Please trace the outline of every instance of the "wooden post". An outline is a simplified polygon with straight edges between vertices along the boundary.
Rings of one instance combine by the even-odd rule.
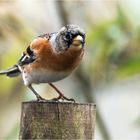
[[[39,102],[33,101],[29,102],[24,102],[22,103],[21,124],[19,140],[28,139],[65,139],[69,140],[78,139],[86,139],[90,140],[93,139],[94,134],[95,122],[95,104],[90,103],[82,104],[78,103],[58,102]]]

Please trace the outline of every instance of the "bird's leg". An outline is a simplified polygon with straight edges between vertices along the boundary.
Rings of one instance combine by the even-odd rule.
[[[46,99],[42,98],[34,89],[32,86],[33,85],[28,85],[28,88],[36,95],[37,101],[46,101]]]
[[[54,101],[59,101],[59,99],[70,101],[74,102],[76,101],[72,98],[68,98],[65,96],[63,94],[59,89],[58,91],[58,88],[51,83],[47,83],[54,89],[55,89],[55,91],[60,95],[56,98],[51,99]]]

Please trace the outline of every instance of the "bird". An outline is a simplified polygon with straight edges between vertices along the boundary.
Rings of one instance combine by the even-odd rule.
[[[58,101],[62,100],[71,101],[76,101],[72,98],[69,98],[65,96],[64,95],[53,83],[61,80],[68,76],[77,68],[81,61],[83,57],[85,50],[85,33],[82,28],[76,25],[70,24],[71,25],[66,25],[56,32],[48,33],[38,36],[34,39],[33,39],[29,45],[25,50],[20,58],[15,65],[5,70],[0,71],[0,75],[5,75],[9,77],[15,77],[21,75],[22,78],[25,86],[29,88],[35,95],[37,99],[37,101],[46,101],[46,99],[40,96],[33,87],[32,84],[37,84],[46,83],[50,85],[59,95],[58,97],[52,99],[52,101]]]

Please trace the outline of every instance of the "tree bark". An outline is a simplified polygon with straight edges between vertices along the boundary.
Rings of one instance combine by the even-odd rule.
[[[93,139],[94,134],[95,122],[95,108],[96,108],[95,104],[90,103],[82,104],[78,103],[58,102],[40,102],[33,101],[29,102],[23,102],[22,104],[21,123],[20,134],[19,139],[23,140],[24,139],[65,139],[69,140],[78,139],[86,139],[90,140]]]

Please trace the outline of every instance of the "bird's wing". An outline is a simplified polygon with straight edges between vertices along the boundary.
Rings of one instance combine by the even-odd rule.
[[[36,59],[34,54],[29,45],[24,53],[23,51],[23,55],[22,56],[17,63],[17,64],[10,68],[2,71],[0,71],[0,75],[4,75],[4,74],[8,76],[9,77],[14,77],[20,75],[21,71],[20,72],[19,66],[22,66],[26,64],[32,63],[32,62],[36,60],[34,59]]]
[[[23,55],[22,56],[19,60],[17,64],[20,66],[24,66],[23,65],[31,63],[35,61],[36,59],[36,57],[31,47],[29,45],[24,53],[23,51]],[[52,35],[57,33],[55,32],[53,33],[49,33],[38,36],[38,37],[45,38],[49,40]]]
[[[21,66],[34,62],[36,59],[36,57],[33,51],[29,45],[24,53],[23,51],[23,55],[22,56],[17,63],[17,65]]]
[[[26,50],[26,52],[24,52],[22,56],[17,63],[17,64],[10,68],[2,71],[0,71],[0,75],[4,75],[4,74],[8,76],[9,77],[14,77],[20,75],[21,71],[20,72],[19,66],[22,66],[26,64],[32,63],[35,59],[34,53],[33,52],[30,47],[29,45]]]

